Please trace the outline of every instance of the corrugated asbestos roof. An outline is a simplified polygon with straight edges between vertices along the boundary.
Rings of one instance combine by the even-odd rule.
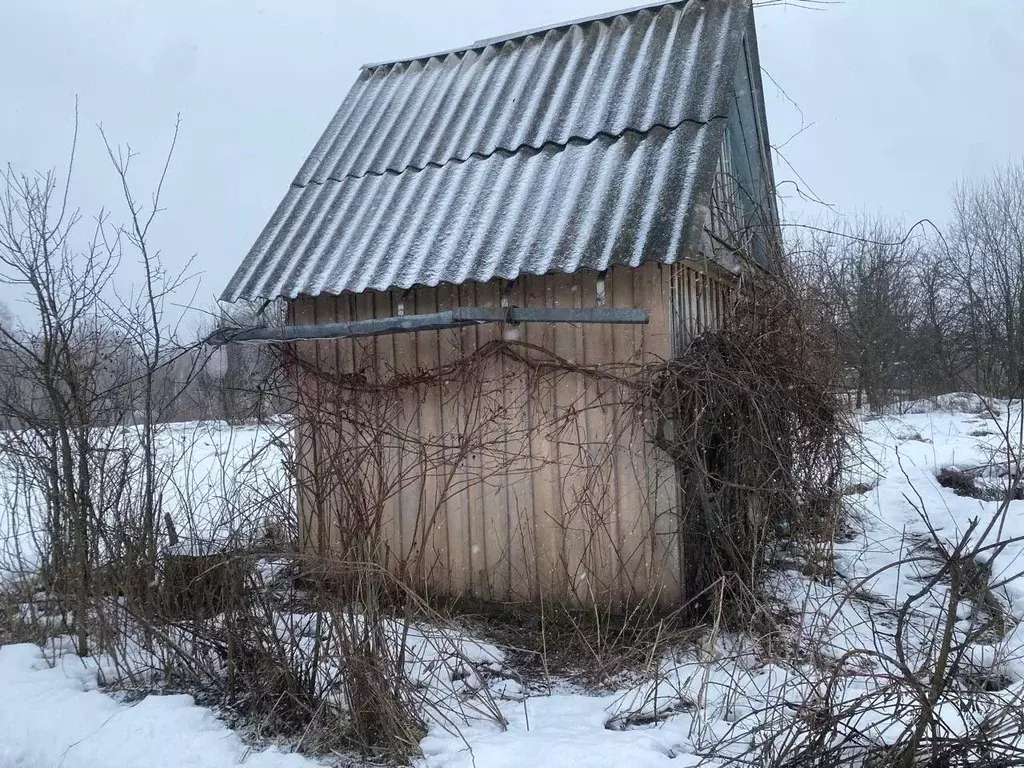
[[[443,55],[365,67],[275,213],[221,297],[226,301],[477,281],[639,263],[648,258],[672,263],[697,227],[695,204],[708,194],[728,111],[732,80],[750,10],[748,0],[688,0],[549,29]]]

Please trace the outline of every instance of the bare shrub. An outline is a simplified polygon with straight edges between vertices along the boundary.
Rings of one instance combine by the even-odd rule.
[[[34,579],[20,581],[15,581],[0,585],[0,645],[29,642],[41,645],[53,631],[54,627],[49,624],[47,617],[40,615],[37,599],[38,585]]]
[[[836,367],[830,363],[829,352],[804,325],[801,307],[776,284],[739,310],[722,329],[700,334],[653,378],[653,397],[660,414],[657,442],[674,460],[683,489],[681,509],[685,593],[693,621],[703,621],[721,611],[728,626],[747,626],[762,608],[757,598],[763,576],[782,540],[810,546],[812,550],[831,541],[842,525],[839,483],[852,426],[836,388]],[[827,551],[818,553],[811,559],[825,558],[820,566],[828,570]]]
[[[954,491],[958,495],[973,498],[986,498],[987,494],[978,485],[976,476],[968,471],[954,467],[943,467],[938,472],[936,478],[939,484]]]
[[[936,538],[933,542],[938,568],[898,610],[894,632],[895,656],[880,646],[850,651],[817,678],[808,676],[803,686],[805,699],[798,701],[789,696],[768,710],[760,710],[734,724],[729,737],[716,748],[739,764],[793,768],[800,766],[852,766],[904,768],[919,766],[1005,766],[1024,759],[1024,753],[1017,743],[1021,701],[1018,691],[1007,690],[998,673],[989,677],[978,664],[977,644],[992,630],[991,620],[972,619],[970,628],[958,627],[958,615],[968,603],[980,599],[977,569],[971,563],[971,552],[977,545],[975,526],[950,549]],[[922,621],[921,606],[935,599],[934,587],[948,581],[949,591],[934,622]],[[848,669],[858,663],[881,670],[870,677],[876,684],[857,688]],[[908,567],[913,561],[909,558],[891,567]]]
[[[794,677],[768,705],[755,708],[731,724],[726,736],[708,742],[707,752],[733,764],[782,768],[802,766],[873,768],[1001,767],[1022,764],[1024,754],[1019,737],[1022,724],[1022,688],[1006,671],[1021,651],[1013,643],[1004,587],[1020,575],[993,574],[993,558],[1021,539],[1001,535],[1013,500],[1020,495],[1016,479],[989,518],[973,520],[950,540],[932,527],[922,499],[913,492],[908,499],[929,533],[907,539],[907,554],[861,578],[820,628],[821,637],[807,639],[812,647],[823,642],[840,627],[845,603],[859,598],[864,585],[886,573],[910,572],[918,587],[890,610],[870,613],[865,628],[875,643],[849,649],[836,659],[818,658],[791,673]],[[1004,428],[1005,448],[1012,461],[1014,441]]]

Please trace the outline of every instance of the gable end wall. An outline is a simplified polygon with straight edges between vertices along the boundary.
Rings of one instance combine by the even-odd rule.
[[[346,494],[329,489],[330,454],[353,454],[346,441],[376,441],[384,447],[359,446],[379,467],[374,476],[402,477],[376,500],[385,562],[424,592],[526,602],[556,600],[579,605],[595,603],[624,606],[643,598],[671,608],[681,593],[675,474],[666,457],[650,443],[654,418],[629,407],[630,394],[610,380],[542,364],[553,359],[621,375],[672,357],[690,335],[721,322],[732,286],[690,262],[672,265],[649,262],[636,269],[614,268],[605,279],[605,306],[648,309],[652,318],[648,326],[542,324],[498,325],[297,344],[300,357],[330,379],[358,373],[372,382],[414,378],[417,372],[437,370],[509,341],[523,361],[498,353],[445,380],[416,383],[367,400],[367,407],[388,408],[386,437],[347,435],[299,421],[301,549],[326,554],[343,547]],[[298,299],[289,305],[292,323],[324,323],[440,311],[456,306],[501,306],[503,280],[490,283]],[[584,273],[520,278],[505,298],[520,307],[587,307],[600,305],[597,275]],[[300,392],[316,390],[309,373],[300,375]]]

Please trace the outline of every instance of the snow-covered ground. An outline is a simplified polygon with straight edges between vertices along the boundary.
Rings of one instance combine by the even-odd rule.
[[[125,768],[197,766],[213,768],[241,764],[254,768],[298,768],[315,765],[303,757],[273,749],[252,751],[207,709],[195,705],[190,696],[150,696],[129,707],[97,689],[97,669],[72,655],[63,656],[52,666],[37,646],[26,644],[0,647],[0,768],[38,768],[62,766],[66,768]]]
[[[543,686],[524,685],[500,671],[502,651],[483,643],[473,643],[471,657],[497,671],[483,680],[470,675],[465,685],[487,685],[508,724],[504,729],[488,718],[470,719],[455,734],[436,721],[422,742],[422,766],[433,768],[726,765],[729,756],[795,723],[793,712],[809,701],[848,702],[859,731],[880,744],[896,737],[894,728],[907,709],[899,697],[897,661],[904,657],[912,666],[927,660],[947,603],[949,585],[941,580],[912,604],[903,636],[898,638],[900,606],[920,593],[938,564],[930,553],[936,541],[951,548],[977,519],[976,540],[999,508],[994,494],[1006,481],[1005,433],[1020,435],[1020,406],[995,401],[990,412],[971,396],[948,396],[935,403],[919,403],[905,413],[861,418],[862,458],[849,477],[853,530],[835,545],[835,578],[817,580],[794,570],[774,574],[771,587],[796,616],[773,658],[742,638],[712,637],[700,648],[666,653],[653,676],[624,678],[618,690],[588,692],[556,679]],[[296,766],[314,764],[310,760],[273,749],[251,751],[210,712],[182,696],[151,696],[131,705],[97,690],[95,666],[58,654],[52,667],[36,646],[20,645],[0,648],[0,767],[209,765]],[[978,555],[990,565],[993,581],[1008,580],[995,591],[995,607],[966,604],[956,614],[957,631],[968,634],[984,610],[999,610],[1001,629],[977,638],[967,658],[982,677],[1002,679],[999,690],[976,695],[968,702],[939,700],[943,720],[965,730],[995,708],[1024,694],[1023,631],[1016,626],[1024,611],[1024,582],[1015,578],[1024,568],[1024,501],[1013,501],[1000,529],[989,533],[1006,544]],[[951,467],[968,471],[993,490],[990,501],[961,496],[937,482],[938,471]],[[621,728],[617,716],[627,711],[652,715],[650,724]],[[426,685],[435,685],[436,667],[432,662],[420,670]],[[821,682],[831,661],[833,688],[823,693]],[[213,454],[226,444],[223,436],[209,442]],[[452,696],[469,693],[452,687]]]

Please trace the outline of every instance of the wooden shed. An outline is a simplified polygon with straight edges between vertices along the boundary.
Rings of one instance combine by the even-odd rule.
[[[278,297],[288,302],[288,327],[244,331],[238,340],[293,340],[298,383],[300,514],[303,549],[347,556],[355,538],[372,539],[374,556],[423,590],[501,600],[623,604],[646,599],[669,605],[681,595],[686,549],[675,469],[652,441],[656,418],[636,396],[636,375],[679,352],[694,334],[721,321],[745,274],[766,266],[779,234],[751,3],[747,0],[679,0],[478,42],[463,49],[363,67],[343,103],[224,293],[225,302]]]

